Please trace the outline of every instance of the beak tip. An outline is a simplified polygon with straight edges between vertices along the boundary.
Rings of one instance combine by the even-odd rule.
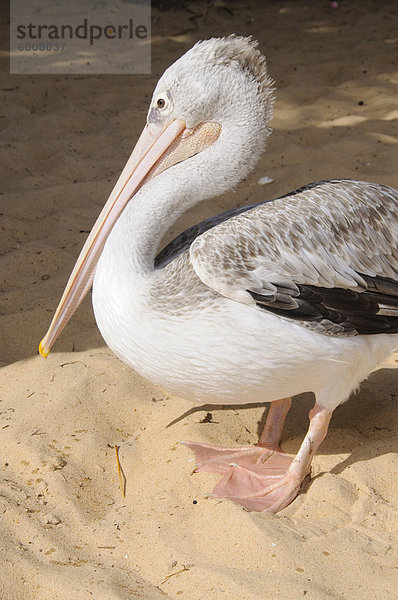
[[[43,358],[47,358],[50,352],[49,350],[46,351],[43,344],[44,338],[42,339],[39,345],[39,349],[38,349],[40,354]]]

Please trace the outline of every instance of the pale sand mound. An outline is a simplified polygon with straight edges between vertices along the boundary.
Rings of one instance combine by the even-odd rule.
[[[193,411],[190,403],[163,393],[126,368],[103,346],[87,300],[46,362],[35,355],[38,342],[45,331],[81,245],[143,125],[147,104],[158,74],[197,39],[233,32],[252,35],[260,40],[278,89],[273,135],[261,163],[236,192],[195,209],[184,221],[185,225],[227,207],[275,196],[313,180],[347,176],[398,186],[397,157],[397,3],[343,2],[337,11],[330,10],[328,2],[311,3],[295,2],[195,4],[200,18],[190,22],[190,12],[154,12],[153,77],[4,77],[1,127],[7,143],[0,160],[4,167],[0,258],[2,279],[1,314],[2,363],[0,410],[2,442],[0,493],[0,600],[173,598],[212,600],[377,599],[398,597],[398,469],[397,360],[393,357],[366,381],[356,397],[336,411],[328,436],[314,462],[313,478],[293,504],[277,516],[249,513],[228,502],[203,499],[217,478],[205,473],[189,478],[191,453],[177,442],[187,439],[230,445],[255,443],[265,407],[210,409],[213,422],[201,423],[206,412]],[[305,432],[311,399],[303,396],[294,403],[284,434],[283,449],[295,453]],[[120,492],[114,445],[120,445],[120,459],[127,481],[125,499]],[[276,182],[260,188],[256,182],[266,174]]]
[[[356,399],[337,410],[331,430],[314,465],[315,478],[292,505],[277,516],[249,513],[230,503],[203,499],[215,479],[210,475],[189,476],[191,454],[177,443],[186,437],[228,445],[255,443],[262,408],[212,411],[213,423],[201,423],[203,412],[194,412],[167,429],[167,424],[191,408],[189,402],[167,397],[147,384],[103,349],[76,353],[55,354],[46,361],[34,358],[5,368],[7,394],[2,403],[3,464],[0,498],[2,561],[9,560],[1,575],[4,598],[89,598],[91,593],[96,599],[161,598],[158,586],[172,598],[219,599],[299,598],[305,591],[308,598],[373,598],[393,598],[397,583],[398,499],[396,481],[398,466],[398,421],[393,387],[395,371],[385,368],[373,374]],[[285,450],[296,452],[306,425],[303,413],[310,405],[306,399],[294,406],[287,425]],[[125,499],[119,489],[114,443],[120,446],[120,459],[127,481]]]

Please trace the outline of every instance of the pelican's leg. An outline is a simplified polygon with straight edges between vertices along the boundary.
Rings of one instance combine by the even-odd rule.
[[[279,445],[286,418],[292,402],[292,397],[280,399],[271,403],[267,416],[266,422],[258,443],[257,446],[272,450],[281,451]]]
[[[224,474],[213,490],[213,496],[231,499],[249,510],[273,512],[278,512],[290,504],[296,496],[304,479],[309,473],[313,457],[327,433],[332,413],[323,408],[316,403],[314,407],[309,413],[310,423],[308,431],[295,458],[276,451],[265,452],[264,457],[259,455],[260,448],[254,453],[255,448],[242,448],[236,449],[237,455],[233,456],[234,451],[229,449],[216,449],[205,445],[187,444],[195,451],[198,461],[198,470],[204,470]],[[213,460],[208,456],[211,450],[218,453],[218,457],[214,456]],[[207,460],[200,459],[202,451],[207,456]],[[224,450],[225,455],[220,454]]]

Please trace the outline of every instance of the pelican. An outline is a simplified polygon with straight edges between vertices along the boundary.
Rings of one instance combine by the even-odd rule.
[[[95,319],[106,343],[121,360],[166,391],[199,403],[234,404],[272,402],[259,443],[254,447],[223,448],[185,441],[196,454],[196,470],[221,474],[212,495],[229,498],[249,510],[278,512],[292,502],[309,472],[314,455],[325,437],[333,410],[348,398],[370,371],[398,346],[398,192],[388,186],[349,180],[315,182],[274,200],[230,210],[187,229],[159,252],[158,247],[164,233],[191,206],[231,189],[252,170],[264,148],[272,115],[273,83],[267,72],[266,62],[255,41],[235,35],[199,42],[164,72],[155,89],[143,131],[121,175],[85,243],[48,330],[40,345],[40,353],[45,356],[91,287]],[[314,392],[316,401],[309,415],[309,428],[295,458],[285,453],[279,447],[284,422],[293,396],[303,392]]]

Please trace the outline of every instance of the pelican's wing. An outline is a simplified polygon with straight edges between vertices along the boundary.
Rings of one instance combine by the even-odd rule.
[[[196,273],[205,284],[227,298],[267,310],[326,334],[345,335],[398,332],[398,192],[386,186],[345,180],[314,184],[277,200],[257,205],[207,227],[205,231],[189,241],[190,257]]]

